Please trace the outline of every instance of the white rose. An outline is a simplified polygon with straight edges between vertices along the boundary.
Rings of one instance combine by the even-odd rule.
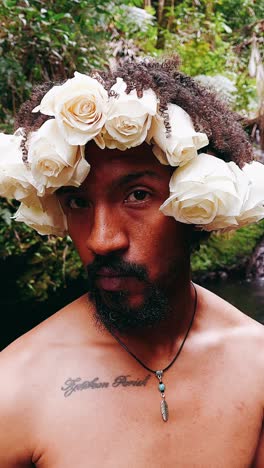
[[[55,195],[51,195],[41,198],[36,197],[33,203],[32,199],[32,205],[29,207],[22,203],[13,217],[16,221],[25,223],[25,224],[34,229],[41,235],[47,235],[52,234],[58,236],[64,236],[67,232],[67,220],[64,214],[57,198]]]
[[[208,145],[209,141],[205,133],[197,133],[194,128],[190,116],[180,107],[174,104],[168,103],[168,113],[171,130],[169,136],[167,136],[163,118],[157,114],[152,120],[152,124],[147,137],[147,142],[154,144],[153,149],[153,153],[162,164],[174,166],[182,166],[197,155],[197,150]]]
[[[264,218],[264,166],[262,163],[255,161],[244,165],[241,171],[248,177],[249,183],[249,189],[248,196],[243,205],[240,216],[236,219],[241,227],[242,226],[252,223],[257,222],[263,218]]]
[[[47,115],[54,116],[67,142],[73,145],[84,145],[99,133],[105,122],[108,106],[108,94],[102,85],[95,79],[75,71],[74,78],[68,80],[63,84],[59,86],[54,86],[43,98],[39,106],[34,109],[33,112],[39,111]]]
[[[88,163],[84,158],[79,146],[72,146],[67,143],[60,131],[55,118],[47,121],[35,132],[30,137],[28,143],[28,161],[31,167],[31,171],[38,189],[40,197],[44,195],[47,188],[49,193],[54,191],[59,187],[67,185],[79,186],[88,175],[90,167]]]
[[[231,226],[238,227],[238,223],[236,217],[240,215],[244,201],[247,197],[248,191],[248,179],[238,167],[233,162],[227,163],[216,157],[206,154],[202,154],[185,165],[175,170],[170,182],[170,196],[159,209],[166,215],[172,216],[179,222],[196,225],[203,229],[208,231],[222,229],[226,229]]]
[[[117,148],[122,151],[124,151],[129,148],[137,146],[144,142],[151,124],[152,116],[156,114],[157,110],[157,98],[153,90],[149,89],[143,91],[142,97],[138,98],[136,90],[132,90],[128,95],[125,91],[127,86],[122,78],[117,78],[117,82],[111,89],[111,91],[117,93],[119,97],[111,97],[109,110],[104,128],[95,139],[98,146],[102,149],[106,147],[112,149]]]
[[[36,191],[34,186],[35,182],[30,171],[23,162],[22,157],[22,150],[20,146],[22,137],[19,133],[14,135],[8,135],[1,133],[0,138],[0,196],[21,201],[26,199]]]

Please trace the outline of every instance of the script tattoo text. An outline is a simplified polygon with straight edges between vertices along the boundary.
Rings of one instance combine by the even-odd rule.
[[[112,387],[114,388],[121,387],[142,387],[146,385],[151,376],[149,373],[144,379],[132,379],[130,375],[119,375],[111,382],[104,381],[100,381],[99,377],[96,377],[91,380],[83,380],[79,377],[75,378],[68,378],[64,383],[64,384],[60,389],[64,392],[64,396],[67,397],[76,391],[89,390],[104,389]]]

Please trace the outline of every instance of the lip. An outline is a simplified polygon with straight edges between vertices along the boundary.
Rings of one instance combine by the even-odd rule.
[[[117,273],[109,272],[109,274],[98,274],[97,277],[96,282],[99,287],[107,291],[116,291],[125,290],[126,288],[127,276],[117,275]]]

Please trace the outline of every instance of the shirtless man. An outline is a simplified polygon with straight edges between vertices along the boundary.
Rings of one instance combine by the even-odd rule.
[[[174,215],[166,216],[158,209],[169,196],[169,182],[175,168],[161,163],[151,152],[159,137],[154,135],[150,146],[144,141],[123,151],[117,148],[101,148],[91,139],[86,142],[85,156],[91,167],[78,189],[73,182],[58,184],[53,195],[60,202],[69,233],[88,272],[87,294],[76,300],[18,339],[1,353],[0,420],[0,467],[77,468],[141,468],[152,467],[233,468],[264,467],[264,442],[262,434],[264,399],[264,339],[262,326],[214,294],[191,282],[190,251],[197,238],[205,234],[193,228],[199,223],[179,222],[174,203]],[[118,77],[126,81],[145,85],[133,99],[141,105],[146,89],[153,88],[161,104],[162,96],[185,109],[191,116],[196,128],[208,134],[210,142],[203,151],[242,164],[250,161],[251,151],[243,132],[232,115],[215,97],[175,70],[171,62],[162,64],[127,65],[108,78],[103,73],[104,85],[108,91]],[[43,126],[48,98],[38,114],[30,114],[30,103],[21,112],[17,122],[22,119],[29,138],[29,130]],[[163,113],[164,122],[170,122],[170,138],[174,138],[174,123],[168,108]],[[115,91],[109,94],[121,106],[124,94]],[[193,142],[205,138],[190,127]],[[41,101],[43,94],[33,96],[31,109]],[[129,109],[127,119],[134,113],[132,100],[123,109]],[[27,171],[33,170],[29,145]],[[24,205],[24,220],[34,225]],[[181,158],[190,150],[185,138]],[[160,142],[166,156],[177,157],[176,152],[166,152]],[[37,228],[42,233],[44,224],[43,217]],[[198,190],[192,176],[191,182],[195,194]],[[220,222],[215,216],[211,231]],[[71,89],[63,88],[67,99]],[[193,159],[203,160],[203,156],[196,154]],[[107,142],[107,132],[101,135]]]

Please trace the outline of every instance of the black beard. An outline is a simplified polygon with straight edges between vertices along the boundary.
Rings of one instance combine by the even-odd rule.
[[[115,255],[107,256],[97,256],[92,264],[87,266],[88,280],[88,292],[90,298],[95,305],[96,311],[96,321],[98,325],[102,325],[110,331],[122,334],[128,334],[133,333],[133,331],[153,328],[163,320],[164,320],[168,312],[168,299],[162,290],[156,284],[149,282],[147,271],[144,266],[123,261]],[[124,291],[107,291],[97,288],[96,282],[98,271],[104,267],[112,268],[120,275],[130,275],[146,283],[145,299],[143,303],[140,307],[129,307],[128,302],[128,294]]]

